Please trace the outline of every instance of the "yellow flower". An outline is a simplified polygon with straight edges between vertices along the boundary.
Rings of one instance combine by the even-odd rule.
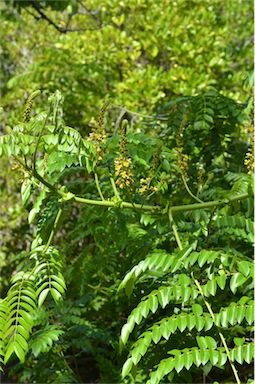
[[[133,181],[131,167],[132,163],[130,158],[127,158],[122,156],[120,157],[119,157],[114,160],[115,170],[115,175],[117,176],[116,185],[120,187],[119,188],[123,189],[132,185]]]

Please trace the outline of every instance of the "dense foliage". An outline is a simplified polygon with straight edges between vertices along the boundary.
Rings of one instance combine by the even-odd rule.
[[[244,27],[243,16],[251,14],[251,3],[245,2],[199,1],[152,2],[143,0],[118,2],[74,1],[12,1],[10,8],[1,3],[2,36],[7,37],[1,47],[2,108],[0,146],[1,176],[1,201],[4,210],[0,220],[1,246],[0,356],[4,373],[17,382],[32,383],[116,382],[135,383],[252,382],[254,304],[253,297],[253,186],[252,101],[250,93],[253,80],[250,72],[250,29]]]

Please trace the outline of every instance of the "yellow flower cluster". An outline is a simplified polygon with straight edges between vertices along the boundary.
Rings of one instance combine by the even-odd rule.
[[[157,170],[158,164],[159,166],[161,149],[161,144],[159,144],[156,151],[153,156],[152,165],[149,174],[147,178],[142,178],[140,181],[140,188],[139,190],[140,194],[144,194],[145,192],[149,192],[149,191],[153,192],[157,192],[159,191],[161,186],[159,184],[156,186],[151,186],[151,183],[154,178],[155,178]]]
[[[131,187],[133,183],[133,178],[131,169],[132,165],[132,163],[131,158],[120,156],[114,160],[115,170],[115,174],[117,178],[116,183],[117,186],[122,189]]]
[[[183,173],[183,174],[187,180],[188,178],[187,172],[188,170],[188,165],[187,163],[188,159],[188,155],[187,155],[182,152],[182,148],[177,148],[178,158],[178,164]]]
[[[105,132],[105,131],[100,132],[94,131],[93,131],[89,134],[89,138],[88,139],[92,141],[97,141],[95,142],[101,143],[105,142],[105,141],[107,137],[106,133]]]
[[[151,185],[150,185],[152,181],[152,177],[148,177],[144,179],[143,177],[140,181],[140,185],[141,185],[139,190],[140,194],[144,194],[147,192],[159,192],[162,186],[162,185],[165,181],[166,180],[161,180],[158,184],[153,186]]]
[[[254,144],[255,139],[254,134],[254,130],[253,125],[249,125],[251,126],[246,127],[246,134],[247,132],[249,136],[250,146],[247,152],[245,157],[244,164],[246,167],[248,171],[248,174],[251,175],[254,171],[254,150],[255,142]]]
[[[246,166],[249,175],[252,175],[254,171],[254,147],[251,147],[247,152],[245,157],[244,164]]]
[[[145,192],[150,191],[150,184],[152,180],[152,177],[147,177],[146,179],[142,178],[140,181],[140,185],[141,185],[139,190],[140,194],[144,194]]]
[[[105,132],[104,125],[104,117],[106,112],[109,105],[109,103],[106,103],[100,111],[99,115],[96,121],[96,126],[89,135],[88,140],[93,141],[96,143],[96,150],[98,155],[98,159],[100,162],[103,158],[103,150],[101,146],[101,144],[105,142],[107,137],[106,130]]]
[[[96,151],[98,155],[98,159],[100,162],[103,158],[103,150],[101,146],[102,143],[104,143],[107,137],[106,133],[104,132],[100,132],[92,131],[89,135],[88,140],[96,142],[95,143]]]

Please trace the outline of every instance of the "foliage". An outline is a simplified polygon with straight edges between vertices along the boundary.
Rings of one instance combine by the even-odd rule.
[[[242,4],[237,0],[229,2],[203,0],[199,2],[187,0],[173,1],[171,5],[167,0],[161,2],[147,1],[124,1],[120,2],[110,0],[100,1],[79,2],[70,2],[71,10],[67,7],[65,11],[57,12],[48,7],[43,8],[48,17],[55,21],[56,25],[65,27],[68,19],[68,15],[72,15],[71,28],[86,30],[63,34],[58,32],[45,18],[36,23],[32,8],[22,7],[20,15],[8,7],[9,19],[3,14],[3,41],[2,54],[4,58],[2,71],[4,76],[1,105],[9,111],[8,120],[17,122],[19,107],[21,114],[24,97],[38,88],[46,90],[50,93],[58,89],[65,95],[64,113],[67,124],[88,132],[92,117],[96,115],[98,106],[107,94],[114,99],[115,103],[145,114],[151,113],[157,105],[161,105],[164,97],[192,95],[209,90],[213,86],[230,97],[243,102],[248,98],[242,86],[246,76],[245,71],[252,71],[252,4],[248,1]],[[48,5],[63,3],[48,1]]]
[[[254,153],[252,142],[251,53],[251,2],[167,1],[44,1],[0,2],[1,36],[0,91],[1,95],[0,116],[0,244],[1,285],[0,318],[0,357],[4,372],[3,381],[59,383],[99,382],[148,383],[163,382],[251,382],[253,302],[252,298],[253,187],[251,179]]]
[[[30,334],[39,308],[46,303],[58,313],[49,295],[57,304],[65,292],[63,263],[68,263],[51,244],[62,221],[75,203],[85,204],[87,220],[75,223],[74,230],[66,228],[80,243],[81,223],[86,229],[82,239],[93,238],[87,245],[92,249],[87,256],[83,254],[69,264],[79,263],[69,271],[70,284],[79,274],[78,264],[87,265],[90,275],[93,270],[90,254],[107,260],[109,277],[96,272],[99,288],[104,280],[109,281],[105,296],[96,295],[90,302],[91,309],[85,310],[85,316],[91,316],[90,312],[102,310],[117,289],[116,278],[121,282],[119,290],[125,289],[130,297],[137,283],[143,284],[147,293],[129,315],[121,333],[121,350],[126,345],[136,325],[140,328],[122,370],[123,379],[137,366],[144,381],[146,366],[155,366],[147,383],[159,383],[166,374],[173,381],[175,371],[185,376],[184,366],[191,377],[202,364],[207,375],[213,367],[224,368],[231,377],[230,366],[236,381],[241,382],[234,362],[251,364],[253,350],[250,342],[253,317],[252,284],[253,273],[250,245],[253,241],[250,214],[250,176],[244,173],[244,160],[247,147],[244,140],[247,134],[240,135],[241,124],[249,121],[249,110],[214,91],[199,96],[177,99],[175,103],[167,103],[164,108],[166,119],[162,120],[155,114],[157,136],[149,136],[132,129],[126,121],[120,123],[119,134],[111,135],[105,130],[104,119],[107,109],[102,109],[93,132],[85,139],[79,132],[65,125],[62,118],[62,97],[58,90],[49,100],[48,111],[31,116],[33,100],[40,92],[32,94],[26,104],[23,123],[13,128],[12,133],[1,136],[1,153],[14,158],[25,177],[21,189],[23,205],[27,206],[32,198],[28,218],[30,223],[37,219],[38,229],[29,253],[30,269],[15,274],[11,287],[2,303],[2,318],[5,323],[2,336],[2,353],[5,364],[14,352],[23,364],[29,347],[35,356],[48,351],[63,332],[56,324],[45,323],[30,342]],[[76,314],[68,311],[63,324],[77,324],[68,331],[70,337],[85,330],[100,335],[94,324],[82,318],[82,306]],[[124,252],[129,264],[138,248],[147,242],[143,259],[121,280],[121,275],[128,269],[118,262],[115,253]],[[81,184],[72,177],[86,171],[84,190],[76,193]],[[152,343],[161,347],[160,360],[154,352]],[[102,209],[101,215],[90,210],[91,205]],[[149,320],[154,322],[148,329],[141,331]],[[123,227],[118,237],[114,225]],[[203,174],[211,174],[210,180],[202,180]],[[173,356],[164,360],[164,351]],[[80,348],[80,343],[75,344],[75,337],[71,345]],[[176,241],[179,249],[171,252]],[[201,136],[193,135],[199,127]],[[189,186],[199,192],[194,196]],[[236,156],[237,148],[244,151]],[[77,287],[83,296],[82,285]],[[186,337],[175,336],[184,332]],[[171,133],[168,118],[172,125]],[[127,239],[122,238],[125,231]]]

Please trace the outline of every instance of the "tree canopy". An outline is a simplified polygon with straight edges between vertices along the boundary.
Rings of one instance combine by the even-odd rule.
[[[168,383],[221,382],[252,383],[253,337],[253,174],[254,149],[252,130],[252,5],[250,1],[164,0],[157,2],[149,0],[105,0],[13,1],[0,2],[0,59],[0,191],[0,263],[1,267],[0,334],[0,360],[4,380],[27,383]]]

